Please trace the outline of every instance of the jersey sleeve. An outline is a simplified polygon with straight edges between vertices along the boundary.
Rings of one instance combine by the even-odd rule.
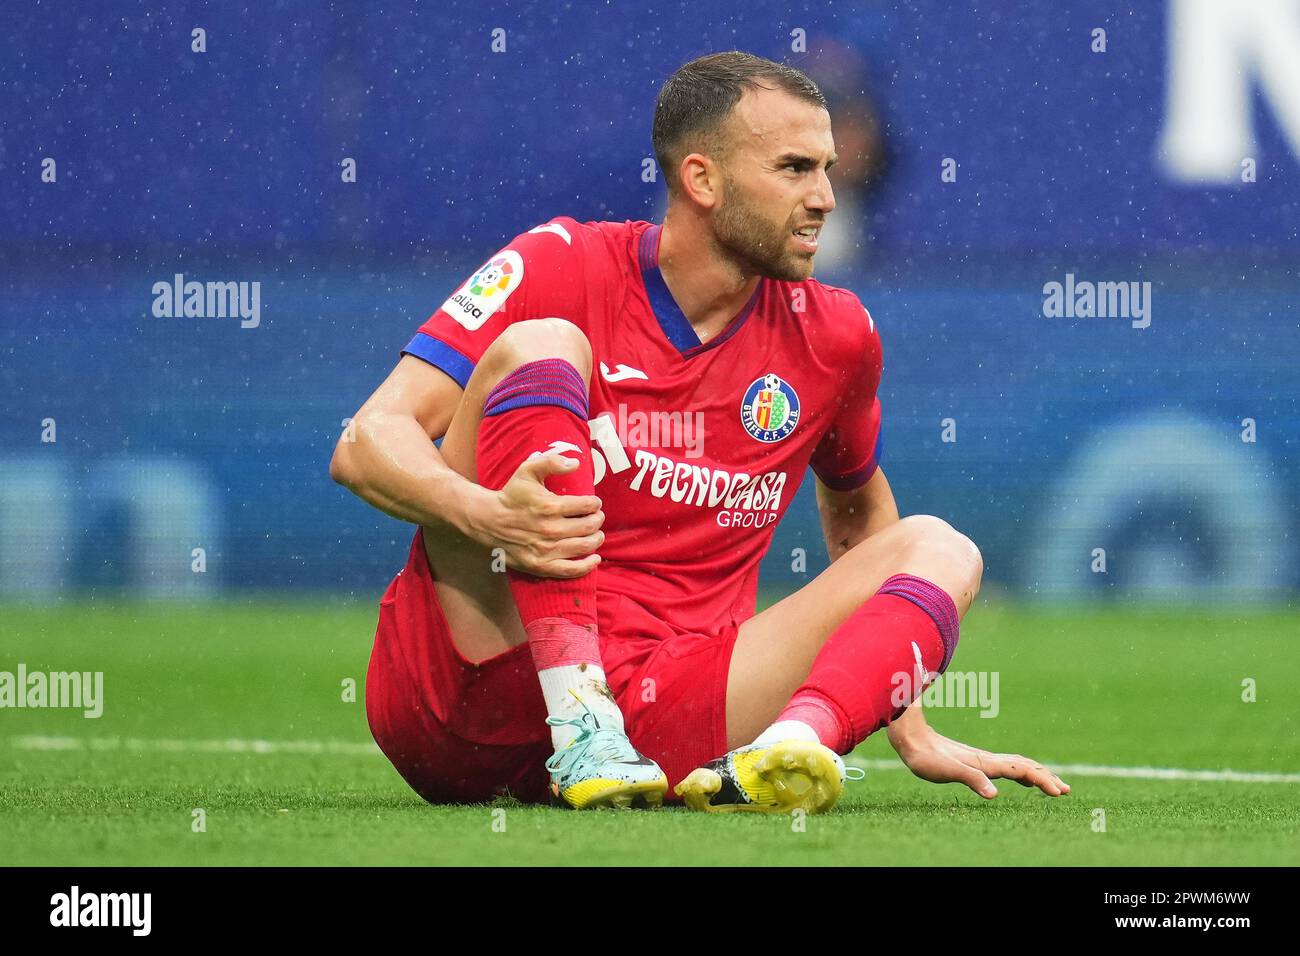
[[[877,394],[882,368],[882,352],[878,333],[868,312],[858,303],[864,317],[865,332],[863,346],[856,362],[848,368],[840,392],[839,407],[831,426],[814,451],[811,461],[812,468],[823,484],[836,491],[851,491],[861,487],[873,476],[879,465],[882,448],[882,428],[881,405]]]
[[[586,303],[580,228],[572,219],[559,218],[520,235],[486,261],[424,322],[402,352],[431,363],[465,387],[477,362],[494,339],[513,322],[550,317],[564,318],[583,328]]]

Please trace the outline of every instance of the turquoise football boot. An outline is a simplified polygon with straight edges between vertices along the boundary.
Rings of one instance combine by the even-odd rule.
[[[656,763],[637,752],[621,729],[602,727],[594,714],[582,703],[583,713],[571,718],[547,717],[547,723],[552,726],[571,725],[577,728],[577,735],[570,744],[556,752],[546,763],[546,769],[551,773],[551,793],[576,809],[645,807],[654,808],[662,805],[668,784],[666,776]]]

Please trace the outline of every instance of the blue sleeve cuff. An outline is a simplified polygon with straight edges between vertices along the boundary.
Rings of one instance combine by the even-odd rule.
[[[452,346],[423,332],[418,332],[403,350],[401,354],[410,354],[440,369],[454,379],[464,390],[475,367],[474,362]]]
[[[836,476],[826,475],[813,468],[819,480],[829,489],[842,492],[853,491],[867,483],[878,468],[883,448],[883,427],[878,433],[877,442],[871,456],[863,466],[848,474]]]

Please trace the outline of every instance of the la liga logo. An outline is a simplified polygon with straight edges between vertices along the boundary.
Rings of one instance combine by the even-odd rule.
[[[510,256],[502,255],[491,260],[472,277],[469,283],[469,291],[474,295],[488,300],[508,290],[515,278],[516,267]]]
[[[442,306],[442,310],[469,331],[476,331],[483,326],[490,317],[502,307],[507,299],[520,284],[524,273],[524,262],[517,252],[507,249],[492,258],[472,275]]]
[[[777,375],[769,372],[753,381],[746,390],[741,407],[741,423],[750,436],[764,443],[774,443],[787,437],[797,425],[800,414],[800,406],[797,394],[791,386]]]

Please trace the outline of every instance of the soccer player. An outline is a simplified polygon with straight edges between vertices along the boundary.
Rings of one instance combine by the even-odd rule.
[[[915,699],[949,665],[982,576],[981,554],[967,538],[935,516],[900,517],[880,463],[880,330],[854,294],[811,280],[820,229],[835,205],[826,171],[836,159],[830,119],[819,89],[798,70],[737,51],[692,60],[667,81],[657,101],[652,138],[670,195],[664,223],[552,220],[518,236],[467,279],[417,331],[391,375],[360,409],[331,463],[333,477],[385,512],[418,525],[407,565],[384,594],[367,683],[367,713],[376,741],[410,785],[430,802],[478,802],[506,790],[524,801],[558,795],[574,806],[656,804],[669,783],[689,807],[709,811],[825,811],[843,791],[845,753],[883,726],[904,764],[925,780],[963,783],[988,798],[1000,776],[1057,797],[1070,789],[1051,771],[1024,756],[990,753],[944,738],[928,726]],[[777,523],[811,466],[831,565],[807,585],[756,616],[757,569]]]

